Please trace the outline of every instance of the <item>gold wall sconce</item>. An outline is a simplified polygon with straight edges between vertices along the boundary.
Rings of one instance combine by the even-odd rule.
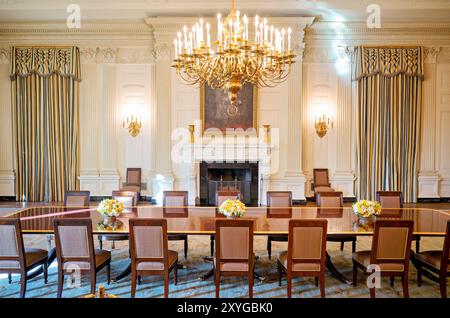
[[[333,129],[333,119],[331,115],[322,114],[315,117],[315,128],[317,135],[321,138],[323,138],[332,127]]]
[[[192,125],[188,125],[188,127],[190,134],[190,143],[193,144],[194,144],[195,140],[195,134],[194,136],[195,129],[195,125],[191,124]]]
[[[265,142],[266,144],[270,144],[271,142],[271,125],[266,124],[264,125],[263,125],[265,132]]]
[[[132,137],[135,137],[139,135],[142,124],[141,120],[136,117],[132,115],[123,119],[123,128],[127,129],[129,133]]]

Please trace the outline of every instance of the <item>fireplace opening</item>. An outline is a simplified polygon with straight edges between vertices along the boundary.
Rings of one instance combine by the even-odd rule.
[[[232,163],[228,162],[206,162],[204,161],[200,163],[200,205],[215,206],[216,204],[215,199],[216,191],[225,190],[236,190],[240,191],[241,199],[242,202],[249,206],[258,206],[258,163],[250,162],[236,162]]]

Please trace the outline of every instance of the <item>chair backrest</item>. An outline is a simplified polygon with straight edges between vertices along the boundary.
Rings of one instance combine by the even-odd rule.
[[[253,253],[253,231],[254,225],[252,220],[220,220],[216,220],[216,263],[219,264],[222,262],[238,262],[240,263],[245,262],[249,263],[249,268],[253,267],[254,258]]]
[[[296,268],[296,264],[300,263],[309,264],[317,266],[317,269],[324,269],[326,256],[327,220],[290,220],[289,225],[288,253],[287,262],[287,267],[288,271],[293,270],[302,270],[309,269],[304,267],[300,269]],[[310,270],[314,270],[310,266]]]
[[[268,207],[267,212],[267,216],[270,217],[274,215],[276,216],[285,215],[292,215],[292,191],[267,191],[267,205]]]
[[[0,269],[15,269],[17,270],[25,267],[25,258],[24,247],[22,238],[20,220],[17,218],[0,218]]]
[[[90,191],[68,191],[65,193],[64,206],[81,207],[89,207],[90,197]]]
[[[407,269],[409,265],[411,244],[414,224],[414,221],[410,220],[377,220],[375,223],[374,234],[372,242],[371,264],[386,263],[403,264],[405,269]]]
[[[441,265],[441,272],[446,273],[446,272],[450,272],[449,266],[450,262],[450,219],[448,222],[447,220],[446,234],[444,242],[443,252],[442,256]]]
[[[344,204],[343,199],[343,193],[341,192],[321,192],[316,195],[317,202],[316,202],[319,207],[328,208],[343,207]]]
[[[319,168],[315,168],[314,170],[313,168],[313,175],[314,185],[315,187],[320,186],[330,186],[328,174],[328,169]]]
[[[92,220],[89,218],[58,218],[53,220],[55,237],[56,253],[59,265],[65,268],[65,263],[70,264],[78,265],[83,269],[95,269],[95,257],[92,227]]]
[[[163,191],[163,216],[188,216],[188,191]]]
[[[135,185],[140,187],[141,185],[141,168],[127,168],[126,177],[126,184],[129,185]]]
[[[377,191],[376,194],[376,200],[381,203],[380,204],[382,208],[390,208],[394,209],[401,208],[403,207],[402,192],[398,191]]]
[[[168,250],[167,227],[167,221],[164,219],[133,219],[129,219],[130,243],[130,250],[132,265],[136,267],[140,262],[152,262],[163,263],[165,268],[168,266]]]
[[[123,203],[125,208],[127,208],[136,207],[138,202],[138,193],[133,191],[112,191],[112,198],[119,201]]]
[[[219,190],[221,191],[216,191],[216,206],[220,206],[223,202],[229,199],[232,200],[240,200],[241,196],[241,194],[239,190]]]

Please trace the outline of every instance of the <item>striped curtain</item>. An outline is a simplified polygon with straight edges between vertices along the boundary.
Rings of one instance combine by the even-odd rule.
[[[418,175],[422,93],[423,67],[422,48],[377,48],[357,47],[355,51],[355,58],[353,66],[353,79],[357,81],[357,152],[358,174],[358,198],[371,200],[375,199],[375,193],[380,190],[389,191],[402,191],[406,202],[415,202],[417,197],[417,181]]]
[[[16,200],[21,201],[62,201],[67,190],[77,190],[78,160],[78,114],[79,104],[78,94],[80,75],[79,51],[77,47],[65,48],[51,48],[13,47],[11,76],[12,84],[13,137],[15,141],[16,185]]]

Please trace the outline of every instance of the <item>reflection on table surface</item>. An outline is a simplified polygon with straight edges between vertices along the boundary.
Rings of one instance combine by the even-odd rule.
[[[347,234],[372,235],[374,221],[381,219],[401,219],[414,221],[414,233],[423,235],[438,236],[444,235],[446,223],[450,218],[450,213],[446,211],[420,208],[383,209],[381,215],[373,219],[359,219],[353,212],[351,207],[337,208],[295,207],[278,208],[274,211],[265,207],[248,207],[245,216],[241,219],[254,220],[254,234],[288,234],[289,219],[328,219],[328,234]],[[128,218],[163,218],[167,219],[169,233],[178,234],[202,234],[207,235],[215,232],[215,219],[223,217],[218,215],[216,207],[200,207],[190,206],[182,208],[175,208],[156,206],[135,207],[126,211],[114,221],[107,221],[93,208],[89,209],[73,207],[34,207],[16,210],[7,216],[12,217],[20,217],[23,232],[34,233],[51,233],[53,229],[53,219],[58,218],[91,218],[94,233],[128,233]]]

